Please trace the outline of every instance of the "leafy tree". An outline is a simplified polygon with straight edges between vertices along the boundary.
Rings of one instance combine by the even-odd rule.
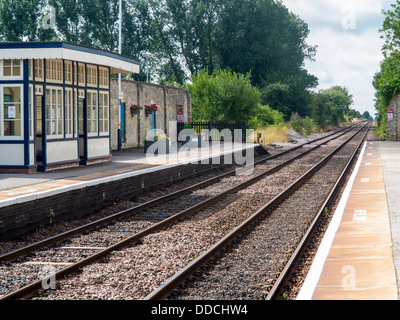
[[[353,103],[353,98],[346,88],[338,86],[334,86],[326,90],[322,90],[320,94],[326,97],[332,107],[334,107],[337,118],[337,122],[342,122],[346,120],[346,116],[350,113],[350,107]]]
[[[39,27],[39,14],[41,9],[42,1],[40,0],[0,0],[0,27],[1,39],[4,41],[20,41],[27,40],[32,41],[37,40],[37,35]]]
[[[280,2],[269,0],[226,0],[219,18],[216,35],[217,50],[223,66],[231,68],[234,72],[243,73],[251,71],[253,85],[261,86],[270,73],[274,71],[282,75],[295,75],[301,69],[306,58],[314,58],[315,48],[309,46],[304,42],[309,33],[307,24],[298,17],[291,13]]]
[[[291,94],[289,85],[281,82],[274,82],[276,83],[267,84],[261,91],[261,97],[262,103],[268,104],[271,107],[289,116],[292,112],[290,106]]]
[[[312,100],[311,105],[312,111],[311,115],[314,120],[318,126],[323,127],[330,124],[337,124],[339,119],[337,112],[330,102],[327,96],[319,93],[313,93],[312,96]]]
[[[382,49],[385,58],[380,65],[380,70],[374,75],[373,84],[375,91],[376,102],[375,107],[377,111],[377,120],[382,132],[384,132],[386,127],[386,109],[389,104],[391,99],[396,95],[400,93],[400,78],[399,74],[400,68],[400,16],[400,1],[396,1],[392,6],[392,10],[383,11],[385,18],[381,31],[382,35],[381,38],[386,39]]]
[[[386,40],[382,48],[382,51],[386,57],[393,52],[399,51],[400,47],[400,1],[397,0],[395,4],[391,4],[392,10],[382,11],[385,17],[382,28],[380,30],[382,34],[384,34],[380,37]]]
[[[256,115],[260,101],[260,94],[259,89],[251,85],[250,74],[243,75],[233,72],[228,69],[223,70],[217,69],[210,76],[207,69],[205,69],[192,77],[192,84],[187,85],[192,97],[192,103],[193,121],[202,121],[247,122]]]

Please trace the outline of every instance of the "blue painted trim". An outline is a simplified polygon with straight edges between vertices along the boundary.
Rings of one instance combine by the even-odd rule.
[[[140,65],[140,61],[126,56],[111,52],[103,50],[82,45],[79,45],[68,42],[60,41],[62,42],[12,42],[0,43],[0,50],[5,49],[42,49],[63,48],[72,50],[80,52],[84,52],[108,57],[130,63]]]
[[[0,169],[29,169],[38,167],[36,165],[20,166],[16,165],[12,166],[6,165],[0,165]]]
[[[43,61],[43,72],[44,82],[43,87],[42,108],[42,165],[44,168],[47,164],[47,135],[46,116],[46,90],[47,86],[46,82],[47,78],[46,64],[47,62],[45,58]]]
[[[84,150],[84,158],[83,160],[85,165],[88,158],[88,131],[87,120],[88,122],[87,113],[87,68],[87,64],[86,63],[84,64],[85,68],[85,75],[86,79],[85,84],[85,97],[83,105],[83,126],[84,132],[83,136]],[[78,63],[78,67],[79,69],[79,65]]]
[[[110,140],[110,135],[106,135],[102,136],[88,136],[88,140],[93,140],[98,139],[109,138]]]
[[[62,86],[63,92],[62,94],[63,98],[63,129],[64,141],[66,138],[66,102],[65,98],[66,96],[65,87],[66,89],[65,80],[65,59],[63,59],[62,62],[63,68],[63,72],[62,76],[63,80]]]
[[[47,139],[47,141],[48,143],[55,142],[73,141],[77,141],[80,139],[76,138],[72,137],[73,138],[65,138],[51,139]]]
[[[33,85],[33,98],[32,96],[33,102],[33,116],[32,114],[33,120],[33,134],[34,142],[33,140],[34,148],[34,165],[37,165],[37,160],[36,156],[37,148],[36,142],[37,132],[37,118],[36,120],[37,115],[36,108],[37,108],[36,103],[36,83],[35,68],[36,60],[32,58],[32,81],[28,82]]]
[[[23,65],[24,85],[22,91],[23,89],[24,105],[23,107],[24,111],[24,138],[25,142],[24,151],[24,163],[27,167],[30,163],[29,141],[30,141],[29,118],[29,60],[27,59],[23,61]]]
[[[7,84],[24,84],[25,82],[25,80],[0,80],[0,85]],[[29,78],[29,75],[28,76]]]
[[[0,140],[0,145],[3,144],[25,144],[25,141],[23,140]]]

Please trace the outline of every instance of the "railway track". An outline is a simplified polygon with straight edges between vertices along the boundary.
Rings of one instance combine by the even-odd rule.
[[[48,264],[49,257],[62,256],[62,261],[52,261],[51,266],[58,271],[48,276],[59,279],[89,264],[104,258],[111,252],[139,242],[145,237],[171,226],[196,212],[218,202],[224,202],[227,197],[234,197],[238,192],[249,186],[258,184],[264,177],[269,176],[280,170],[286,170],[290,164],[303,159],[305,163],[302,170],[306,170],[310,165],[311,158],[324,157],[316,151],[332,148],[328,146],[332,141],[342,138],[354,128],[349,128],[339,133],[334,133],[327,137],[315,140],[288,151],[259,161],[253,175],[242,181],[237,177],[233,177],[235,170],[197,184],[180,191],[156,199],[114,215],[64,233],[47,240],[39,242],[1,256],[1,268],[6,269],[10,279],[15,283],[15,279],[22,280],[19,289],[6,293],[1,299],[15,299],[31,295],[38,290],[43,290],[43,279],[24,285],[27,280],[32,281],[33,277],[25,276],[26,269],[30,269],[29,273],[37,275],[39,269]],[[71,237],[98,228],[96,237],[93,233],[81,236],[81,240],[76,243],[72,243]],[[118,234],[111,245],[104,241],[104,234]],[[171,200],[178,198],[184,194],[187,199],[179,205]],[[115,224],[114,220],[120,220],[133,215],[133,219]],[[167,203],[167,207],[158,209],[154,206]],[[294,154],[301,149],[308,150]],[[87,243],[80,242],[84,238]],[[224,205],[229,205],[231,199]],[[132,236],[126,237],[129,232]],[[293,171],[299,171],[298,167]],[[321,143],[316,145],[317,140]],[[229,181],[222,181],[229,178]]]
[[[248,219],[195,260],[177,273],[153,292],[147,296],[145,300],[157,300],[169,297],[174,300],[186,299],[195,300],[202,299],[219,300],[264,299],[268,300],[281,299],[285,297],[285,286],[307,244],[318,225],[318,221],[326,214],[336,194],[368,131],[361,133],[362,138],[355,141],[356,146],[350,146],[350,156],[348,150],[340,154],[343,146],[339,147],[317,164],[288,188],[256,212]],[[331,178],[334,173],[338,178],[322,186],[321,182]],[[353,136],[348,142],[360,135],[359,133]],[[322,188],[324,197],[318,194]],[[308,223],[298,223],[304,219]],[[334,160],[335,155],[339,161]]]

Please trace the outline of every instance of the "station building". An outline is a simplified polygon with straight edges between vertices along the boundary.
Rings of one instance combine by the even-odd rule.
[[[110,52],[65,42],[22,42],[18,43],[0,43],[0,172],[13,172],[30,173],[38,171],[45,171],[59,167],[78,166],[111,159],[111,84],[110,75],[117,73],[139,73],[139,62],[131,58]]]

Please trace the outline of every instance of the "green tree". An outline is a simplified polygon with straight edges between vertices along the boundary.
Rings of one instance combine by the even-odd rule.
[[[382,51],[385,56],[386,57],[393,52],[399,51],[400,47],[400,1],[398,0],[393,4],[391,4],[392,10],[383,11],[385,18],[382,27],[380,31],[382,34],[381,38],[385,39],[385,42],[382,48]]]
[[[263,80],[267,79],[271,72],[276,72],[282,75],[290,76],[298,73],[302,68],[305,58],[314,58],[315,48],[306,44],[305,40],[309,33],[308,25],[298,17],[291,13],[279,2],[271,0],[226,0],[218,21],[216,36],[217,49],[222,66],[231,68],[234,72],[243,73],[251,71],[253,85],[262,86]]]
[[[336,122],[342,122],[346,120],[346,116],[350,113],[350,107],[353,103],[353,96],[349,93],[347,88],[338,86],[334,86],[330,88],[322,91],[321,90],[320,94],[326,97],[330,104],[330,105],[334,107],[336,112],[337,120]]]
[[[213,121],[236,122],[247,122],[256,116],[260,101],[260,93],[257,87],[251,86],[250,74],[238,74],[227,69],[223,70],[215,70],[210,76],[207,69],[205,69],[192,77],[192,84],[187,85],[192,97],[192,109],[194,121]]]
[[[386,109],[389,104],[391,99],[396,95],[400,93],[400,78],[399,74],[400,68],[400,1],[397,0],[392,6],[392,10],[383,11],[385,18],[382,27],[380,31],[385,42],[382,49],[385,59],[381,62],[380,69],[375,75],[373,81],[373,85],[375,89],[375,94],[376,100],[375,107],[377,111],[377,119],[381,132],[385,133],[386,123]]]
[[[1,39],[4,41],[22,41],[26,40],[31,41],[37,40],[37,38],[39,27],[39,18],[43,3],[42,0],[0,0],[0,29]]]

